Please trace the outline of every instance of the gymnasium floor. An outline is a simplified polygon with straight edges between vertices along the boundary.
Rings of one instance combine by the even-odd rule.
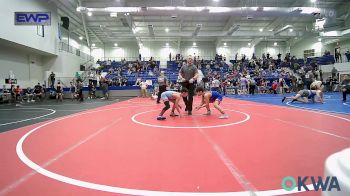
[[[287,176],[323,176],[324,162],[328,156],[350,146],[350,106],[342,104],[339,94],[326,94],[326,105],[282,104],[279,96],[270,95],[244,96],[225,98],[222,104],[231,118],[222,120],[217,119],[219,114],[213,108],[211,117],[203,116],[204,110],[194,112],[194,116],[175,117],[160,122],[155,119],[164,104],[157,105],[149,99],[136,98],[98,104],[76,104],[66,101],[60,106],[56,104],[36,105],[21,107],[0,106],[1,127],[0,142],[1,165],[0,170],[0,195],[113,195],[117,194],[138,195],[188,195],[192,196],[231,195],[280,195],[294,193],[285,191],[281,187],[281,180]],[[293,195],[321,195],[321,192],[297,192]],[[42,116],[42,118],[18,122],[35,116]],[[31,110],[27,113],[29,107],[35,107],[37,111]],[[195,104],[200,101],[196,97]]]

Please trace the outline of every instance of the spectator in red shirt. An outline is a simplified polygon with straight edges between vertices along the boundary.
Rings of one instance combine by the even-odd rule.
[[[269,89],[272,94],[273,91],[273,94],[277,94],[277,92],[278,84],[276,80],[275,80],[272,85],[270,89]]]

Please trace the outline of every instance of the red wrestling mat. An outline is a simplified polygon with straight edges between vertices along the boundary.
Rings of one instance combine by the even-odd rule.
[[[156,117],[164,104],[158,105],[148,99],[135,98],[130,100],[52,120],[0,134],[1,153],[2,157],[0,172],[0,194],[17,195],[108,195],[113,193],[135,195],[247,195],[252,191],[259,195],[276,195],[292,193],[283,190],[281,186],[282,179],[287,176],[323,176],[324,161],[331,154],[350,146],[350,133],[344,127],[349,127],[350,119],[346,116],[322,113],[244,101],[225,99],[222,104],[230,118],[222,120],[217,118],[220,114],[212,108],[212,116],[202,116],[206,109],[195,111],[193,116],[169,117],[169,110],[165,121],[157,121]],[[310,191],[296,194],[299,195],[318,195],[322,193]]]

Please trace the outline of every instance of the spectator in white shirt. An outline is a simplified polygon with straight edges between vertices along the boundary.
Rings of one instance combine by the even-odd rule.
[[[147,98],[147,89],[148,85],[146,81],[144,80],[142,80],[141,84],[140,82],[141,94],[142,99],[143,98]]]

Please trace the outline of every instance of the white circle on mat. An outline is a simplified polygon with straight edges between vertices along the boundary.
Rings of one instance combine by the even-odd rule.
[[[155,111],[160,111],[158,110],[149,110],[151,111],[147,111],[139,113],[138,113],[132,116],[132,118],[131,118],[133,122],[141,125],[160,128],[180,129],[201,128],[203,129],[214,128],[225,127],[239,124],[243,123],[249,120],[250,119],[250,115],[246,113],[240,111],[234,110],[225,110],[227,111],[231,111],[239,113],[244,115],[245,117],[246,118],[240,121],[224,124],[217,125],[203,126],[174,126],[158,125],[141,122],[137,120],[136,119],[137,116],[147,113]],[[217,120],[220,122],[220,119]]]
[[[19,107],[21,108],[4,109],[0,109],[0,111],[17,110],[17,109],[22,110],[41,110],[50,111],[50,113],[34,117],[29,118],[16,121],[4,123],[0,124],[0,126],[10,125],[11,124],[15,124],[28,121],[38,119],[49,116],[57,112],[56,111],[56,110],[51,109],[47,108],[29,108]]]

